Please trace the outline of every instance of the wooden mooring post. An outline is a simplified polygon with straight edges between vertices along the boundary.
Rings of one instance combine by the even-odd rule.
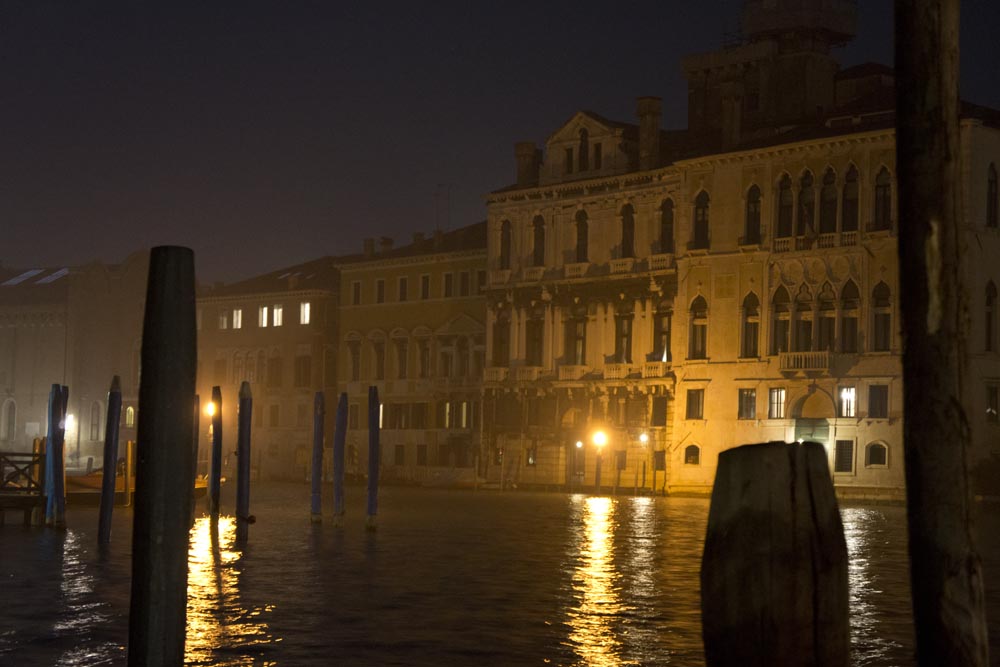
[[[316,392],[314,398],[313,448],[312,453],[311,496],[311,510],[310,521],[319,524],[322,520],[322,500],[323,452],[325,408],[324,392]]]
[[[220,508],[221,484],[222,450],[223,423],[222,419],[223,407],[220,386],[212,386],[212,434],[210,472],[208,489],[209,495],[209,508],[211,519],[218,520]]]
[[[119,376],[115,375],[112,380],[108,396],[105,436],[104,440],[103,457],[102,489],[100,501],[100,510],[98,532],[98,544],[106,544],[110,542],[112,517],[115,497],[119,436],[119,426],[122,402]],[[125,478],[125,485],[129,484],[131,480]]]
[[[252,395],[249,382],[243,380],[239,393],[239,403],[237,429],[237,478],[236,501],[236,521],[235,542],[239,545],[244,545],[248,542],[249,524],[254,522],[254,518],[249,514],[250,498],[251,451]]]
[[[366,526],[367,530],[375,530],[376,526],[377,505],[380,464],[380,423],[381,409],[377,387],[370,385],[369,390],[368,430],[369,435],[368,470],[367,509]]]
[[[336,414],[333,453],[334,495],[334,519],[336,523],[340,522],[345,512],[344,484],[345,478],[345,453],[348,407],[348,398],[346,393],[341,393],[338,401],[338,405]]]
[[[65,449],[64,445],[66,406],[69,398],[63,395],[68,393],[68,388],[58,384],[52,384],[48,403],[49,419],[47,442],[46,467],[45,486],[46,503],[45,524],[59,528],[65,527]]]
[[[184,664],[189,534],[193,483],[192,401],[195,391],[196,347],[193,251],[183,247],[158,247],[151,250],[141,352],[142,374],[139,393],[138,458],[132,549],[132,580],[129,622],[128,667],[164,667]]]
[[[815,443],[795,444],[776,442],[734,448],[720,454],[712,496],[701,572],[702,622],[707,667],[728,667],[792,665],[814,667],[847,667],[849,661],[848,590],[846,545],[824,446]]]

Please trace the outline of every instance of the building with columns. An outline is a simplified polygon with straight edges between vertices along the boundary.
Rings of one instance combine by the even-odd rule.
[[[689,85],[687,130],[663,131],[659,98],[639,98],[636,123],[621,123],[581,110],[548,138],[542,151],[529,142],[516,145],[517,183],[488,195],[487,366],[484,377],[485,445],[510,481],[521,486],[594,486],[601,467],[601,485],[643,486],[670,493],[707,493],[712,486],[718,454],[735,445],[773,440],[814,440],[825,444],[835,485],[843,495],[871,498],[900,497],[903,486],[901,333],[896,239],[907,227],[896,215],[893,70],[875,63],[841,69],[831,50],[854,36],[856,3],[846,0],[746,1],[741,44],[683,60]],[[963,226],[969,257],[972,371],[966,393],[978,457],[997,448],[998,379],[996,292],[1000,271],[987,258],[1000,256],[995,165],[1000,161],[1000,113],[966,104],[963,108]]]

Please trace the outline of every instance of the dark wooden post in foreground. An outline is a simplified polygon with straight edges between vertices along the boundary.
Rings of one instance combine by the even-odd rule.
[[[701,574],[702,620],[707,667],[791,665],[818,667],[847,667],[849,661],[848,592],[846,544],[823,445],[812,443],[801,445],[778,442],[737,447],[721,453],[712,495]]]
[[[316,392],[314,399],[314,421],[311,486],[311,522],[316,523],[321,522],[322,513],[321,490],[323,467],[323,450],[325,409],[323,392]]]
[[[222,405],[221,390],[220,386],[213,386],[212,391],[212,442],[209,485],[209,508],[211,517],[217,521],[220,509],[221,481],[222,451]]]
[[[151,250],[141,353],[142,373],[139,395],[138,458],[132,552],[132,581],[129,626],[128,666],[133,667],[177,666],[183,664],[184,655],[189,534],[192,494],[192,401],[195,391],[196,348],[194,282],[194,257],[190,248],[158,247]]]
[[[369,402],[368,429],[369,437],[367,509],[366,527],[370,530],[374,530],[376,525],[378,487],[380,467],[380,416],[381,412],[377,387],[369,386]]]
[[[333,452],[334,496],[334,512],[335,522],[339,522],[345,513],[344,485],[345,477],[345,451],[348,407],[347,393],[341,393],[339,398],[336,415]]]
[[[68,402],[68,388],[58,384],[53,384],[50,391],[49,404],[48,450],[46,460],[47,473],[46,478],[46,525],[60,528],[65,527],[65,430],[66,407]]]
[[[989,662],[980,561],[973,547],[967,465],[970,436],[961,386],[966,364],[966,306],[960,261],[962,253],[958,68],[959,0],[897,0],[895,7],[896,34],[897,148],[900,278],[904,342],[904,435],[911,580],[917,657],[919,665],[984,666]]]
[[[249,382],[243,381],[240,386],[237,431],[237,478],[236,501],[236,523],[235,540],[237,544],[243,545],[247,543],[249,525],[253,520],[249,513],[251,458],[252,395]]]
[[[108,395],[107,415],[105,423],[106,427],[103,452],[102,495],[101,493],[98,538],[98,544],[106,544],[110,541],[111,525],[115,495],[119,438],[119,426],[122,402],[119,375],[114,375]]]

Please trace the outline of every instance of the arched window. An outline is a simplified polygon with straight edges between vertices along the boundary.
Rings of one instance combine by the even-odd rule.
[[[997,171],[994,163],[990,163],[988,171],[987,194],[986,223],[987,227],[994,228],[998,228],[998,182]]]
[[[501,224],[500,238],[499,267],[502,270],[507,270],[511,268],[512,232],[510,220],[504,220]]]
[[[579,146],[578,153],[579,171],[581,172],[589,170],[589,155],[590,151],[589,146],[589,134],[586,128],[581,128],[579,132]]]
[[[674,205],[672,199],[666,199],[661,206],[660,232],[659,241],[660,246],[659,249],[660,253],[673,253],[675,248],[674,243]]]
[[[744,298],[742,309],[742,329],[741,350],[740,357],[745,358],[758,358],[758,347],[760,312],[760,302],[755,293],[751,292]]]
[[[509,365],[510,345],[510,314],[508,310],[502,310],[498,312],[493,325],[492,346],[492,365],[495,367],[505,367]]]
[[[707,359],[707,303],[703,296],[698,296],[692,303],[690,309],[690,326],[689,359]]]
[[[775,355],[789,351],[791,307],[791,301],[787,291],[782,285],[775,292],[772,298],[772,331],[771,354]]]
[[[802,236],[812,232],[814,228],[815,202],[815,195],[813,187],[813,176],[810,171],[806,171],[802,176],[800,180],[800,186],[798,198],[798,208],[797,235]]]
[[[90,414],[90,419],[89,423],[90,427],[90,440],[93,441],[102,440],[101,429],[101,404],[96,401],[92,403]]]
[[[996,350],[996,345],[995,337],[996,335],[997,289],[994,283],[991,281],[987,283],[985,299],[985,329],[984,350],[988,352]]]
[[[836,178],[832,168],[828,168],[824,174],[820,200],[820,211],[819,230],[821,234],[836,233],[837,195]]]
[[[576,218],[576,263],[589,262],[589,232],[588,217],[585,211],[577,211]]]
[[[785,174],[779,183],[778,200],[778,209],[776,231],[776,238],[786,238],[792,235],[793,194],[791,180],[789,176]]]
[[[891,293],[888,286],[883,282],[879,282],[872,291],[873,329],[872,350],[877,351],[889,351],[891,347]]]
[[[892,200],[891,178],[887,169],[884,166],[879,172],[875,181],[875,192],[873,226],[873,230],[891,230]]]
[[[745,218],[745,235],[743,242],[748,245],[757,244],[761,243],[761,226],[760,222],[761,196],[759,186],[753,185],[748,192],[747,196]]]
[[[544,219],[540,216],[536,216],[532,224],[533,236],[533,266],[537,267],[541,267],[545,265],[545,226]]]
[[[685,448],[684,461],[684,465],[700,465],[700,448],[696,445],[691,444]]]
[[[858,203],[859,198],[858,183],[858,173],[853,164],[849,169],[845,177],[845,182],[842,195],[841,216],[841,231],[846,232],[858,231],[858,214],[859,210]]]
[[[635,256],[635,231],[634,210],[631,205],[626,204],[621,210],[621,258],[629,258]]]
[[[125,411],[125,427],[131,429],[135,427],[135,410],[133,406],[128,406]]]
[[[707,249],[709,246],[709,205],[710,201],[707,192],[703,191],[696,198],[695,203],[694,214],[693,235],[691,249]]]
[[[632,311],[631,302],[630,305],[616,308],[615,321],[615,345],[614,358],[616,363],[632,363],[632,331],[634,315]]]
[[[528,316],[525,322],[525,365],[539,367],[543,365],[544,357],[545,327],[545,317],[546,311],[544,306],[539,305],[527,311]]]
[[[386,342],[383,334],[379,333],[371,337],[371,341],[373,352],[373,374],[375,380],[384,380],[386,376]]]
[[[812,350],[813,326],[813,300],[811,292],[807,285],[802,284],[796,296],[795,305],[794,351],[799,352],[807,352]]]
[[[13,443],[16,433],[16,404],[13,399],[9,399],[3,404],[2,421],[0,425],[0,440],[9,443]]]
[[[858,287],[852,280],[848,280],[841,291],[840,347],[842,352],[849,353],[855,353],[859,351],[858,330],[858,314],[860,297]]]
[[[881,443],[876,442],[867,444],[865,455],[865,463],[866,467],[885,467],[887,464],[887,447]]]
[[[831,284],[827,281],[823,286],[819,296],[818,323],[818,349],[822,351],[834,351],[834,346],[836,326],[836,295]]]
[[[571,307],[564,322],[564,359],[568,365],[584,365],[586,361],[586,334],[588,317],[586,305],[578,304]]]
[[[668,300],[663,300],[658,304],[657,309],[654,315],[654,348],[652,358],[653,361],[669,362],[672,360],[671,343],[672,315],[672,301]]]

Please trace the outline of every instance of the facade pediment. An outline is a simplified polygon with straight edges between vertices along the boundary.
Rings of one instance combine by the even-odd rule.
[[[622,134],[624,125],[611,123],[593,113],[585,111],[578,111],[562,126],[550,135],[546,142],[546,146],[554,146],[566,143],[573,143],[579,141],[581,130],[586,130],[591,139]]]

